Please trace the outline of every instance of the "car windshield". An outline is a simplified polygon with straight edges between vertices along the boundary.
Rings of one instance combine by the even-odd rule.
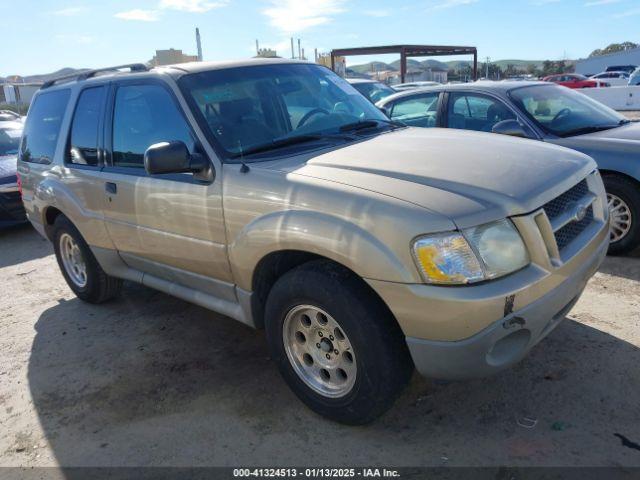
[[[376,103],[385,98],[397,92],[383,83],[377,82],[363,82],[361,83],[355,83],[351,85],[373,103]]]
[[[372,131],[394,128],[386,117],[347,82],[325,67],[308,64],[287,64],[283,63],[213,70],[184,76],[179,81],[180,87],[195,114],[208,131],[209,137],[218,148],[222,149],[227,158],[242,158],[249,152],[261,153],[286,147],[310,145],[314,146],[319,142],[354,140],[345,131]]]
[[[17,155],[21,136],[22,130],[14,128],[4,128],[0,127],[0,156],[13,155]]]
[[[561,137],[565,137],[598,131],[616,127],[628,121],[622,115],[582,94],[563,87],[552,85],[538,85],[514,89],[509,94],[520,110],[546,131]]]

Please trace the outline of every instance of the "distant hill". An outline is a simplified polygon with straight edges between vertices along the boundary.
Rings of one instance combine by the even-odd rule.
[[[77,73],[81,73],[90,69],[63,68],[52,73],[24,76],[20,76],[21,80],[25,83],[40,83],[59,78],[64,76],[73,74]],[[0,82],[6,80],[6,78],[0,78]]]
[[[414,59],[407,59],[407,65],[409,69],[443,68],[457,70],[468,66],[472,66],[472,60],[457,60],[442,62],[432,59],[421,61]],[[383,62],[372,62],[360,65],[354,65],[349,67],[350,70],[360,74],[371,71],[376,71],[375,65],[378,71],[387,70],[393,70],[398,71],[400,68],[400,59],[388,64]],[[519,69],[524,69],[533,64],[536,68],[541,69],[543,64],[543,60],[528,60],[506,59],[493,62],[491,63],[496,64],[502,69],[506,69],[509,64]],[[573,60],[566,60],[567,64],[571,65],[576,62]],[[480,64],[483,59],[479,59]]]
[[[398,70],[391,65],[381,62],[377,62],[373,61],[375,62],[370,62],[365,64],[350,66],[349,69],[359,74],[363,74],[367,72],[379,71],[392,70]]]

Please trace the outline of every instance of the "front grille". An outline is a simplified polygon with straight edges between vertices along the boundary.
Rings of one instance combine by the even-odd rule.
[[[547,203],[543,207],[550,221],[552,221],[559,216],[574,202],[578,201],[588,194],[589,190],[586,180],[583,180],[569,190]]]
[[[555,220],[570,209],[574,208],[579,201],[589,194],[589,188],[586,179],[585,179],[564,193],[544,205],[543,208],[552,225]],[[588,207],[585,217],[579,221],[573,220],[554,231],[554,234],[559,251],[561,251],[580,235],[594,220],[593,205]]]
[[[555,236],[558,248],[561,251],[588,227],[593,221],[593,207],[590,205],[584,218],[580,222],[572,221],[555,232]]]

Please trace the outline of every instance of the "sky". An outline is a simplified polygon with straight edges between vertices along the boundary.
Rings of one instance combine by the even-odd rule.
[[[290,37],[301,38],[307,55],[313,57],[314,47],[323,53],[335,48],[407,43],[477,46],[480,58],[540,60],[586,57],[594,49],[626,40],[639,42],[640,0],[244,0],[26,0],[16,1],[0,0],[0,23],[5,34],[0,45],[0,76],[48,73],[64,67],[90,68],[151,60],[156,49],[177,48],[188,54],[196,54],[194,28],[200,27],[204,60],[222,60],[247,57],[255,54],[255,40],[259,39],[261,47],[274,47],[281,56],[290,56]],[[351,65],[371,60],[364,57],[350,57],[346,62]],[[395,58],[383,57],[384,62]]]

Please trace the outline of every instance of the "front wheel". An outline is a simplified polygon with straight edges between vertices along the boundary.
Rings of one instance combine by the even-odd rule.
[[[613,175],[608,175],[603,177],[610,216],[610,242],[609,253],[615,255],[627,253],[633,250],[640,245],[640,189],[626,178]]]
[[[327,261],[315,261],[293,269],[278,280],[269,294],[265,311],[266,333],[271,355],[288,385],[304,403],[319,414],[342,423],[356,425],[370,422],[386,411],[403,389],[411,376],[413,367],[403,334],[389,310],[364,282],[348,270]]]

